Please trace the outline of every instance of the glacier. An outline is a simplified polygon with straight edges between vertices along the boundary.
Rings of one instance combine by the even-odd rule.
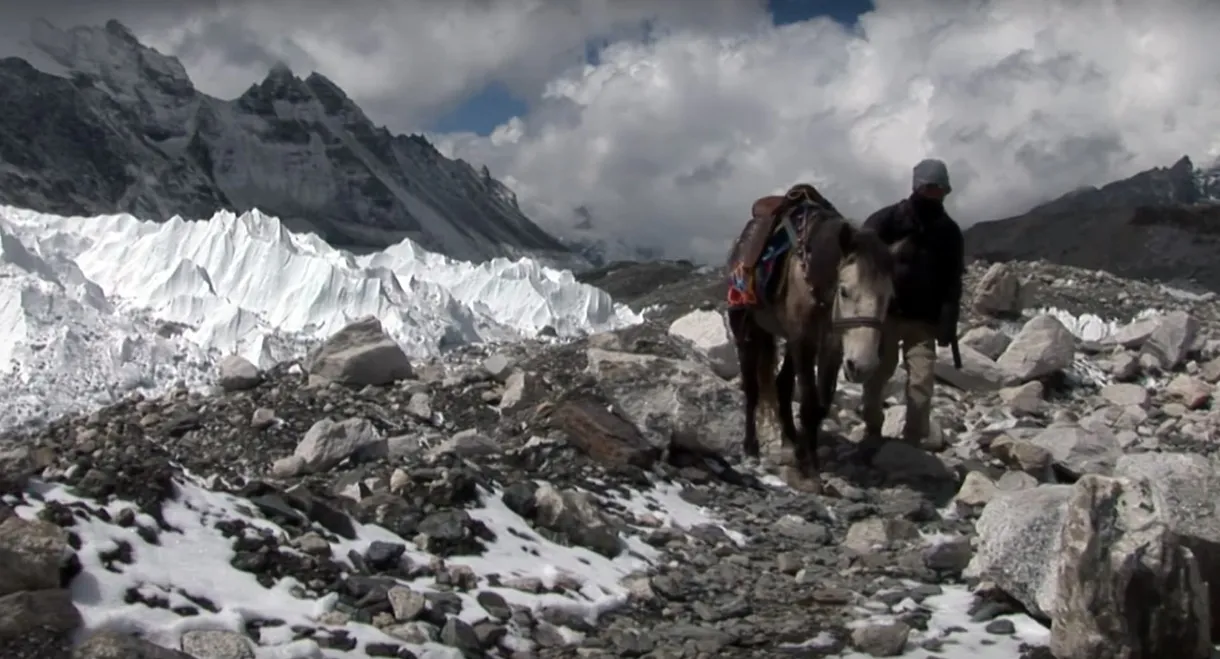
[[[356,254],[332,247],[314,234],[290,232],[280,220],[256,210],[240,214],[223,211],[206,220],[147,221],[128,214],[70,217],[0,205],[0,428],[39,422],[70,412],[108,404],[134,391],[156,393],[174,386],[201,387],[211,383],[213,364],[224,354],[238,354],[263,367],[302,356],[312,346],[356,318],[373,314],[411,357],[423,360],[456,345],[513,341],[549,333],[561,339],[641,323],[642,317],[597,288],[579,283],[571,272],[554,269],[527,258],[470,263],[430,252],[407,238],[379,252]]]

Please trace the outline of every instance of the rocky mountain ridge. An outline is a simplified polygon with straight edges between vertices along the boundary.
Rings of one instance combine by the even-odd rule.
[[[1043,259],[1055,263],[1111,272],[1125,277],[1155,279],[1188,289],[1220,291],[1220,262],[1214,258],[1220,247],[1220,163],[1201,169],[1185,156],[1170,167],[1157,167],[1105,185],[1074,191],[1017,216],[971,225],[964,233],[968,255],[988,261]]]
[[[480,260],[498,256],[536,255],[560,265],[583,264],[582,259],[533,223],[520,211],[514,194],[483,169],[443,157],[424,137],[396,135],[374,124],[336,84],[316,72],[302,79],[280,65],[235,100],[220,100],[197,91],[179,60],[145,46],[123,25],[112,20],[103,27],[80,27],[64,30],[38,20],[18,56],[0,59],[0,203],[69,215],[92,215],[125,212],[150,219],[207,218],[222,208],[240,212],[254,208],[283,219],[291,229],[314,231],[333,244],[354,249],[380,248],[409,237],[430,250],[461,259]]]
[[[1188,156],[1183,156],[1170,167],[1157,167],[1140,172],[1132,176],[1097,187],[1082,188],[1030,209],[1027,213],[1051,213],[1113,207],[1146,207],[1203,205],[1220,204],[1220,161],[1209,167],[1197,167]]]

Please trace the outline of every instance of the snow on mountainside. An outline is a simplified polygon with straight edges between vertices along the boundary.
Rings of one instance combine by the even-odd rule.
[[[222,211],[208,222],[138,220],[130,215],[65,217],[0,206],[0,399],[0,424],[10,425],[111,401],[134,389],[160,390],[181,380],[192,386],[209,382],[212,365],[221,354],[236,352],[263,366],[302,355],[308,347],[358,317],[375,314],[410,356],[425,357],[459,344],[517,339],[553,330],[560,337],[630,325],[641,319],[597,288],[577,282],[570,272],[550,269],[530,260],[495,259],[475,265],[428,252],[408,239],[372,254],[356,255],[330,246],[315,235],[291,233],[279,220],[256,211],[240,215]]]
[[[375,250],[408,238],[432,251],[467,260],[530,255],[564,267],[584,265],[581,259],[523,215],[511,190],[464,161],[445,158],[424,137],[395,135],[375,125],[337,85],[315,72],[302,80],[281,65],[235,100],[220,100],[197,91],[180,62],[143,45],[120,22],[64,30],[41,20],[33,24],[27,42],[9,45],[0,68],[0,203],[68,215],[92,215],[120,212],[162,221],[176,215],[194,219],[210,218],[220,208],[240,212],[256,209],[283,219],[292,230],[316,232],[333,245]]]

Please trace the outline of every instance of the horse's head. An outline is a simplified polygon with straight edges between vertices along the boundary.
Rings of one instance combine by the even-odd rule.
[[[863,382],[880,366],[882,331],[894,292],[892,251],[875,232],[857,229],[847,222],[843,222],[839,235],[840,257],[837,281],[838,285],[834,298],[832,312],[832,327],[841,342],[844,376],[850,382]]]

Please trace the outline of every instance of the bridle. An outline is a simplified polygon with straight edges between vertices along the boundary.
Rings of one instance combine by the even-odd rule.
[[[831,306],[831,332],[840,333],[850,330],[864,328],[881,330],[884,324],[883,318],[879,317],[859,316],[837,317],[838,303],[839,297],[836,289]]]
[[[832,330],[836,332],[843,332],[854,329],[867,328],[880,330],[883,326],[883,320],[873,317],[856,316],[854,317],[837,318],[832,320]]]

